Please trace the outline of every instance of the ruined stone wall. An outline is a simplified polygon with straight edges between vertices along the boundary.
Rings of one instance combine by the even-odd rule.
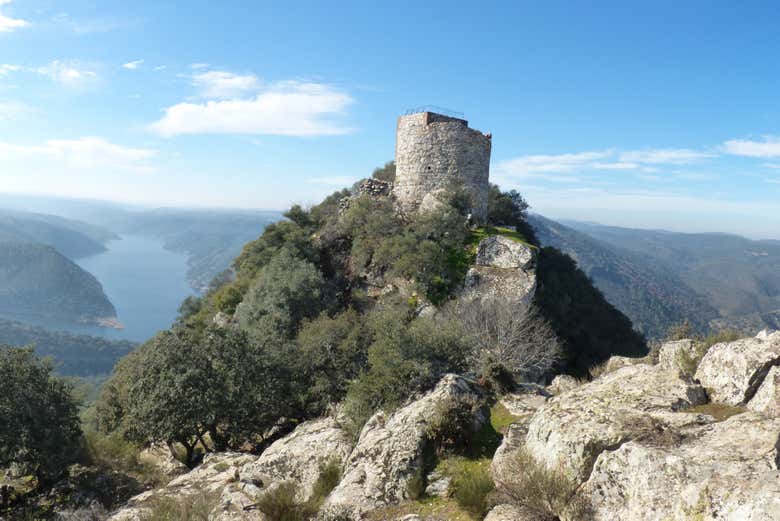
[[[453,179],[459,178],[472,196],[473,201],[472,216],[477,223],[484,223],[487,218],[489,167],[491,147],[491,137],[468,127],[467,121],[430,112],[422,112],[399,117],[396,138],[396,174],[393,191],[403,212],[409,214],[416,212],[421,206],[425,207],[431,197],[435,197],[436,192],[448,186]]]

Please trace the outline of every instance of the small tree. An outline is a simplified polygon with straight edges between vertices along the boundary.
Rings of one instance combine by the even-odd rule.
[[[78,408],[72,396],[70,387],[63,381],[53,376],[51,364],[36,357],[32,348],[11,348],[0,346],[0,469],[14,463],[29,467],[41,483],[57,477],[63,472],[67,464],[75,461],[81,437]]]
[[[560,359],[562,351],[560,343],[552,327],[538,313],[535,309],[512,304],[509,300],[498,298],[457,304],[455,312],[462,322],[472,348],[469,357],[469,365],[479,374],[486,378],[496,373],[497,368],[502,368],[517,376],[536,377],[545,373]]]

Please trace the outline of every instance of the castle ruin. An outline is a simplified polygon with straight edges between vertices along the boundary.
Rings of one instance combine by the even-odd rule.
[[[431,200],[454,181],[460,181],[471,196],[472,202],[471,214],[474,222],[479,224],[486,223],[488,210],[489,168],[491,148],[491,136],[470,128],[466,120],[426,111],[398,117],[396,140],[396,173],[393,192],[403,213],[411,214],[436,202]]]

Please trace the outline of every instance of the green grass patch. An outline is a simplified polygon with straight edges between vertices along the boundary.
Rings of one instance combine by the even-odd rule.
[[[471,231],[468,244],[474,248],[474,252],[476,253],[476,247],[482,239],[492,236],[500,236],[508,238],[515,242],[520,243],[533,249],[538,249],[537,247],[528,242],[526,238],[519,232],[509,228],[494,226],[482,226]]]
[[[477,516],[484,516],[490,508],[489,496],[496,488],[490,473],[491,458],[482,458],[473,460],[461,457],[450,457],[441,461],[437,467],[438,471],[445,476],[449,476],[452,480],[451,488],[453,497],[461,508]]]
[[[514,415],[501,403],[497,401],[491,408],[490,413],[490,424],[495,431],[503,435],[511,424],[514,423],[520,419],[520,417]]]

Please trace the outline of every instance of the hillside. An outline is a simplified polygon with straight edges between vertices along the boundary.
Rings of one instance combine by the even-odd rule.
[[[0,243],[0,314],[5,317],[12,318],[30,317],[85,322],[93,322],[100,318],[108,318],[115,317],[116,311],[104,293],[100,283],[92,276],[56,250],[50,246],[5,240]]]
[[[528,217],[542,245],[555,247],[570,256],[604,294],[609,301],[629,317],[636,328],[650,338],[662,338],[671,326],[686,318],[698,329],[706,329],[711,319],[718,317],[718,312],[703,298],[671,271],[662,269],[653,260],[591,237],[584,233],[536,214]]]
[[[780,308],[780,244],[776,241],[755,241],[737,235],[709,233],[681,233],[656,230],[631,229],[578,222],[566,222],[569,226],[603,242],[641,256],[649,263],[678,278],[717,310],[721,316],[716,323],[721,326],[735,327],[752,331],[768,326],[772,328],[775,320],[771,318]]]
[[[55,369],[58,374],[66,376],[92,377],[109,374],[118,360],[130,352],[135,347],[134,343],[127,341],[114,341],[99,337],[52,331],[9,320],[0,319],[0,344],[19,346],[33,345],[38,356],[45,357],[49,356],[53,358]]]
[[[104,228],[83,222],[67,219],[53,215],[5,210],[0,210],[0,239],[43,244],[51,246],[70,259],[76,259],[100,253],[105,251],[105,242],[114,239],[116,235]]]

